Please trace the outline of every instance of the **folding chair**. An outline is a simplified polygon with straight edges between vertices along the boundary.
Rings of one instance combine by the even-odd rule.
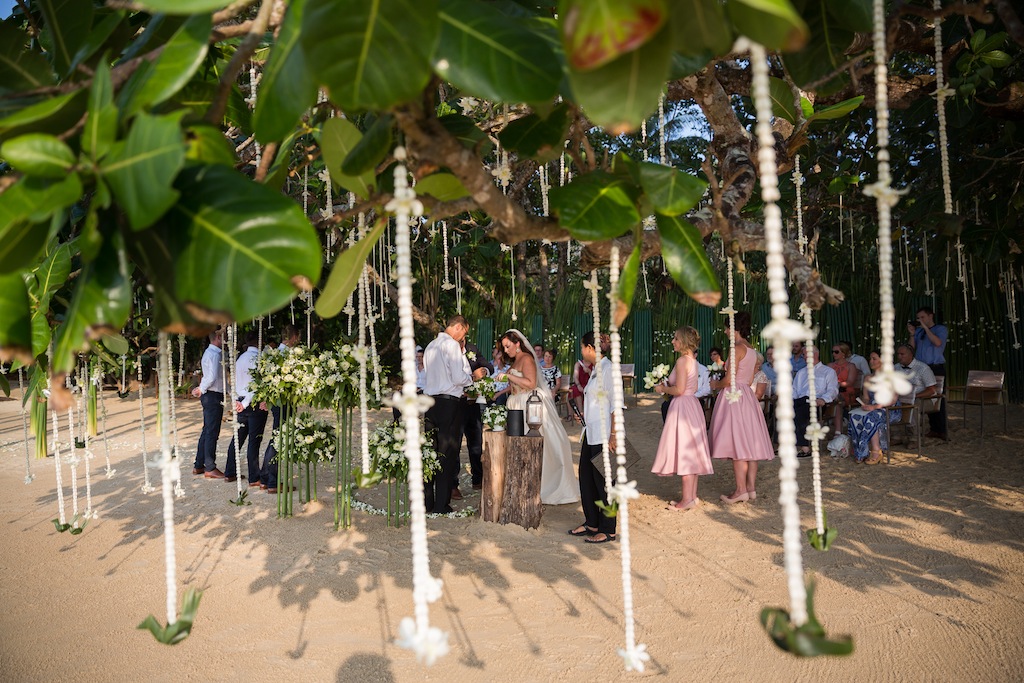
[[[966,385],[949,387],[948,392],[958,391],[963,393],[963,397],[959,402],[963,404],[963,417],[966,422],[966,405],[976,405],[980,407],[980,417],[981,441],[984,442],[984,421],[985,405],[1002,405],[1004,409],[1004,433],[1007,428],[1007,406],[1008,402],[1004,372],[970,370],[968,374]]]

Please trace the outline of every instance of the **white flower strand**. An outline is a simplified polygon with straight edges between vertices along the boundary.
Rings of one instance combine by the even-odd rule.
[[[601,359],[600,309],[599,294],[600,288],[596,270],[592,270],[590,281],[584,281],[583,286],[590,291],[593,325],[595,357],[594,368],[599,368]],[[601,434],[605,434],[607,430],[608,400],[609,402],[608,389],[603,384],[603,372],[595,372],[600,420]],[[610,460],[610,454],[607,441],[602,444],[602,456],[604,480],[608,482],[613,481]],[[611,502],[610,487],[606,487],[607,501]]]
[[[373,373],[374,380],[375,400],[381,401],[380,386],[380,373],[381,369],[379,359],[376,348],[375,325],[376,320],[383,316],[373,313],[372,300],[370,296],[369,273],[367,273],[364,285],[366,287],[367,315],[366,322],[369,335],[369,344],[368,351]]]
[[[36,477],[32,472],[32,456],[29,452],[29,411],[26,407],[25,392],[25,371],[21,368],[17,368],[17,387],[22,397],[22,435],[25,441],[25,483],[30,484]],[[45,423],[42,430],[46,429]]]
[[[257,100],[257,85],[260,79],[256,71],[255,64],[251,61],[249,73],[250,79],[250,96],[245,100],[254,112]],[[259,168],[262,158],[261,148],[260,143],[253,138],[253,142],[255,151],[255,166]]]
[[[440,595],[440,581],[430,576],[428,543],[426,534],[423,489],[422,454],[420,447],[420,414],[430,403],[430,399],[417,397],[414,329],[412,311],[412,289],[410,231],[410,216],[421,216],[423,209],[413,190],[408,186],[404,147],[398,146],[393,154],[398,162],[394,170],[395,188],[393,198],[384,209],[395,214],[399,331],[403,383],[401,394],[396,394],[392,403],[400,409],[405,437],[405,454],[408,459],[408,490],[411,519],[410,525],[413,561],[413,586],[414,618],[404,617],[400,625],[400,635],[396,642],[401,647],[414,650],[418,660],[429,665],[448,652],[448,634],[429,624],[428,598]]]
[[[101,421],[101,425],[103,433],[103,442],[105,454],[105,475],[109,480],[117,471],[111,467],[110,456],[110,450],[107,427],[107,414],[104,396],[102,389],[102,374],[98,368],[96,379],[98,385],[97,390],[100,409]]]
[[[806,255],[806,250],[808,241],[804,233],[803,219],[802,216],[803,211],[802,198],[802,186],[804,182],[804,177],[800,170],[800,155],[796,154],[794,160],[794,170],[792,176],[795,189],[796,203],[796,219],[798,231],[797,242],[801,254]]]
[[[893,303],[892,268],[891,208],[899,201],[899,193],[892,188],[888,149],[889,131],[886,42],[884,8],[884,0],[874,0],[873,13],[874,28],[873,37],[875,64],[876,125],[878,170],[878,180],[864,188],[864,193],[875,198],[878,215],[879,289],[881,316],[881,337],[882,371],[870,380],[868,388],[875,392],[877,401],[881,404],[887,404],[899,395],[909,393],[911,385],[902,374],[895,371],[893,362],[895,341],[895,311]]]
[[[170,357],[166,341],[168,337],[167,333],[161,331],[158,336],[158,410],[162,414],[160,434],[161,451],[160,464],[162,483],[166,591],[167,625],[177,622],[176,564],[174,520],[174,496],[173,491],[175,479],[180,476],[180,471],[173,461],[170,444],[168,417],[169,393],[171,389],[169,378]],[[161,385],[166,390],[160,391]]]
[[[126,377],[126,355],[122,354],[120,357],[121,363],[121,377],[120,392],[127,392],[128,388]]]
[[[659,123],[659,153],[660,163],[664,165],[668,165],[668,161],[666,155],[666,139],[665,128],[666,124],[665,109],[665,98],[663,93],[659,99],[658,111]]]
[[[358,343],[356,356],[359,364],[360,435],[361,470],[365,475],[370,472],[369,429],[368,418],[367,377],[367,363],[368,355],[366,347],[366,328],[365,324],[366,316],[365,283],[367,276],[367,269],[365,264],[358,283],[359,320]]]
[[[454,287],[449,278],[449,253],[448,238],[447,221],[441,221],[443,249],[444,271],[443,282],[441,288],[446,291],[454,288]]]
[[[54,457],[59,516],[58,514],[59,524],[63,527],[66,523],[65,504],[63,492],[63,485],[61,467],[61,460],[59,442],[59,423],[57,411],[52,409]],[[45,425],[41,428],[45,429]]]
[[[808,384],[808,401],[810,408],[810,420],[804,436],[810,441],[812,460],[812,480],[816,529],[820,537],[825,533],[821,485],[820,460],[820,440],[827,435],[829,428],[820,424],[818,418],[816,375],[814,369],[814,351],[815,347],[811,308],[806,303],[801,303],[800,308],[808,334],[808,342],[805,347]]]
[[[173,386],[169,384],[168,389],[170,409],[170,426],[173,437],[173,456],[175,466],[180,468],[179,442],[176,418],[176,393]],[[179,378],[183,378],[184,346],[184,335],[179,335],[179,359],[180,363]],[[168,368],[169,375],[173,370],[173,356],[170,338],[168,334],[166,344],[167,348]],[[175,480],[175,488],[174,492],[177,497],[182,498],[185,494],[180,475]],[[180,380],[178,386],[182,385]]]
[[[148,452],[146,444],[146,433],[143,391],[142,357],[140,354],[137,359],[137,369],[138,391],[140,419],[140,432],[144,477],[144,483],[141,490],[145,494],[152,493],[155,489],[152,485],[149,474],[148,459]]]
[[[771,340],[776,350],[775,360],[778,379],[776,390],[778,399],[776,413],[779,443],[780,471],[780,502],[784,524],[783,540],[784,562],[790,598],[790,620],[797,627],[807,623],[806,599],[801,552],[800,516],[797,495],[798,491],[794,417],[792,397],[791,342],[807,335],[804,326],[790,319],[783,250],[781,213],[776,202],[780,199],[771,120],[772,114],[767,57],[764,47],[741,38],[734,47],[735,52],[750,47],[754,102],[756,106],[759,173],[764,210],[767,267],[772,321],[762,332],[763,337]]]
[[[501,251],[509,253],[510,260],[512,312],[511,313],[511,321],[516,322],[518,318],[516,311],[515,278],[515,262],[514,247],[510,245],[501,244]]]
[[[727,307],[719,312],[728,316],[729,342],[730,387],[725,393],[725,397],[730,404],[734,404],[739,401],[742,396],[736,386],[736,355],[735,332],[735,316],[737,312],[734,306],[734,286],[733,263],[731,255],[727,260],[727,279],[728,301]],[[725,248],[723,241],[723,256]]]
[[[77,469],[80,459],[77,454],[76,449],[77,445],[72,426],[74,422],[74,415],[73,411],[69,406],[68,413],[69,429],[72,437],[69,446],[69,451],[66,459],[70,467],[71,472],[72,494],[72,513],[73,523],[77,525],[77,520],[79,516],[78,508],[78,492]]]
[[[308,162],[303,168],[302,204],[303,208],[303,213],[308,219],[308,199],[309,195],[308,188],[308,176],[309,166]]]
[[[186,336],[183,334],[177,334],[179,362],[177,380],[177,386],[180,387],[184,382],[185,349],[186,343]],[[262,315],[260,318],[260,328],[262,333]]]
[[[625,628],[625,647],[618,649],[618,654],[624,659],[626,671],[636,670],[640,672],[644,671],[644,662],[651,658],[646,652],[646,645],[636,643],[631,574],[631,561],[628,508],[630,499],[638,498],[635,481],[627,482],[625,441],[626,437],[623,410],[623,386],[621,382],[613,382],[613,420],[616,438],[616,484],[609,493],[609,497],[618,501],[619,534],[623,593],[623,604]],[[612,317],[610,325],[612,377],[621,377],[621,340],[619,330]],[[619,280],[619,245],[613,244],[611,251],[609,299],[613,307]]]
[[[935,71],[936,89],[935,94],[937,105],[940,163],[943,184],[944,212],[948,214],[953,213],[953,206],[951,190],[951,178],[949,162],[947,131],[945,109],[945,100],[954,93],[946,87],[944,72],[942,34],[941,30],[942,18],[940,14],[942,7],[941,0],[933,0],[932,6],[937,14],[934,20]]]
[[[240,498],[242,491],[241,462],[241,447],[239,443],[239,430],[238,413],[235,407],[237,392],[236,388],[237,366],[236,352],[238,347],[237,342],[237,325],[233,323],[227,326],[228,370],[228,376],[227,381],[228,389],[226,393],[230,395],[229,405],[230,409],[233,439],[233,443],[235,447],[236,483],[237,494]],[[250,435],[251,439],[256,435]],[[163,437],[163,430],[160,435]]]

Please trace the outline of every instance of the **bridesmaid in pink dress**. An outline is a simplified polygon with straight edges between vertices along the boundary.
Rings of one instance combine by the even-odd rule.
[[[721,390],[716,399],[710,426],[712,458],[732,459],[736,486],[732,495],[722,495],[721,500],[728,504],[756,500],[756,481],[758,461],[774,459],[774,451],[762,410],[750,387],[756,362],[756,352],[745,339],[749,336],[751,326],[749,313],[742,311],[735,315],[735,331],[726,331],[735,338],[736,367],[736,388],[740,395],[738,401],[730,402],[727,396],[730,386],[730,363],[726,363],[727,373],[722,381],[712,383],[712,387]]]
[[[654,387],[655,392],[675,397],[670,403],[652,472],[660,476],[682,476],[682,496],[679,502],[671,501],[668,510],[688,510],[698,507],[697,488],[697,476],[713,474],[703,410],[699,400],[694,396],[698,381],[697,362],[693,354],[701,341],[697,330],[687,325],[676,330],[672,340],[673,349],[680,355],[667,381]]]

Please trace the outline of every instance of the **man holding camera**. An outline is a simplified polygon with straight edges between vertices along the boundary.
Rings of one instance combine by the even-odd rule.
[[[918,309],[914,320],[908,323],[907,328],[910,335],[909,342],[915,353],[915,358],[928,366],[936,377],[945,376],[945,363],[944,354],[948,337],[948,329],[943,325],[935,323],[934,312],[930,307],[925,306]],[[946,404],[943,400],[939,411],[928,414],[930,429],[926,437],[948,440]]]

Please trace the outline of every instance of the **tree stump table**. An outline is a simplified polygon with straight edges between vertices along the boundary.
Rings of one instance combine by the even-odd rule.
[[[543,455],[543,439],[536,437],[507,437],[505,460],[504,487],[498,522],[502,524],[514,523],[528,529],[538,527],[541,521],[542,509],[540,495]]]
[[[484,521],[497,522],[499,518],[504,493],[506,448],[507,438],[506,432],[484,431],[482,461],[483,471],[481,505],[481,516]]]

